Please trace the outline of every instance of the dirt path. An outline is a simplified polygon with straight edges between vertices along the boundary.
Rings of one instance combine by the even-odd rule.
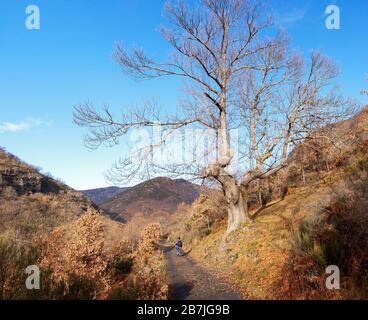
[[[233,290],[230,286],[219,279],[207,269],[201,266],[192,258],[188,255],[181,257],[177,257],[175,253],[175,249],[171,247],[164,247],[163,249],[167,262],[167,267],[170,298],[176,300],[242,300],[241,296]]]

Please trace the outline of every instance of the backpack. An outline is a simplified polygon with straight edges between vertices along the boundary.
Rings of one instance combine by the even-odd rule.
[[[180,247],[180,249],[183,245],[181,240],[179,240],[176,242],[176,246]]]

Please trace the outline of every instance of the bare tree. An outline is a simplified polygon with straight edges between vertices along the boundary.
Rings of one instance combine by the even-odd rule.
[[[89,147],[97,147],[102,144],[117,144],[120,138],[135,128],[162,128],[159,140],[136,149],[137,155],[124,158],[117,162],[109,176],[116,182],[122,182],[136,176],[143,178],[165,171],[174,176],[189,176],[216,181],[221,187],[228,202],[228,234],[251,218],[245,205],[248,187],[252,182],[265,179],[276,173],[286,165],[291,146],[307,139],[318,138],[318,129],[339,119],[343,114],[343,100],[332,83],[338,73],[332,61],[318,52],[312,54],[307,63],[300,54],[293,53],[286,36],[280,32],[274,32],[270,18],[262,19],[264,12],[261,1],[235,0],[202,0],[192,7],[182,1],[167,4],[165,10],[172,27],[162,29],[163,35],[173,48],[173,52],[167,61],[158,62],[150,58],[140,49],[127,49],[121,44],[117,45],[115,57],[125,72],[138,79],[148,79],[166,76],[182,77],[188,86],[188,97],[176,114],[164,117],[155,105],[149,104],[124,112],[120,119],[115,118],[107,106],[99,113],[89,103],[76,107],[74,119],[78,125],[91,128],[86,140]],[[214,160],[206,164],[197,160],[159,165],[154,161],[154,154],[175,132],[184,128],[191,129],[194,136],[199,128],[205,128],[215,137],[208,147],[206,156],[217,154]],[[231,167],[236,157],[238,161],[235,172]],[[231,137],[232,129],[239,133],[236,139]]]

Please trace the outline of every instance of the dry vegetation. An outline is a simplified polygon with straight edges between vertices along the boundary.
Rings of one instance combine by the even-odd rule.
[[[57,226],[68,223],[80,217],[88,206],[88,201],[77,193],[47,194],[38,193],[20,196],[19,197],[11,186],[0,190],[0,223],[0,233],[5,234],[16,241],[21,242],[30,242],[34,236],[38,236],[49,233]]]
[[[237,286],[247,299],[292,299],[367,298],[368,220],[365,209],[367,205],[366,190],[368,183],[361,178],[367,175],[367,158],[357,161],[365,166],[364,171],[359,171],[359,177],[354,177],[352,182],[345,182],[352,177],[343,171],[335,172],[333,176],[325,175],[327,180],[294,190],[286,196],[284,200],[278,200],[269,204],[253,223],[244,226],[224,240],[223,235],[226,228],[226,219],[213,220],[205,214],[219,209],[219,204],[208,199],[203,203],[198,202],[179,228],[173,231],[173,235],[182,234],[187,245],[193,248],[193,254],[211,269],[215,269],[220,274],[226,274],[230,282]],[[325,270],[328,265],[338,265],[342,273],[342,291],[328,291],[325,286],[326,275]],[[209,224],[197,221],[213,221]]]
[[[161,250],[156,244],[162,237],[161,227],[157,224],[147,226],[136,243],[129,238],[124,225],[112,221],[91,209],[78,219],[56,228],[50,233],[34,238],[32,242],[23,243],[17,242],[6,236],[0,237],[0,259],[2,299],[124,299],[167,299],[167,291],[165,265]],[[41,267],[41,277],[42,290],[36,292],[26,290],[24,284],[25,278],[24,271],[27,266],[35,264]]]
[[[82,277],[95,284],[96,288],[96,293],[109,290],[111,280],[108,273],[108,267],[118,253],[122,256],[128,253],[128,249],[124,245],[123,239],[119,239],[123,231],[117,232],[112,242],[106,242],[106,233],[109,233],[112,228],[110,221],[93,211],[89,212],[76,221],[62,226],[53,231],[42,243],[42,254],[40,266],[46,269],[52,269],[54,278],[56,283],[63,281],[67,283],[71,275]]]
[[[161,230],[158,225],[148,226],[142,234],[128,232],[129,228],[102,215],[83,195],[52,179],[41,174],[34,168],[22,162],[15,157],[0,149],[0,299],[164,299],[168,296],[165,275],[165,266],[161,251],[152,244],[160,240]],[[25,284],[26,277],[25,268],[31,265],[38,265],[41,270],[41,290],[31,291],[26,289]]]
[[[128,299],[151,300],[164,300],[168,298],[168,288],[166,276],[166,266],[163,254],[158,244],[162,237],[162,230],[160,224],[151,224],[143,229],[138,245],[134,251],[132,256],[134,260],[132,271],[122,284],[121,284],[109,293],[109,299]]]
[[[193,254],[207,266],[226,276],[247,298],[256,299],[368,299],[368,218],[366,210],[368,202],[367,112],[367,108],[362,113],[350,120],[336,125],[334,132],[334,140],[339,146],[339,152],[332,152],[333,147],[314,149],[316,153],[311,152],[312,145],[305,143],[299,146],[289,159],[289,166],[278,174],[262,184],[254,185],[247,202],[253,215],[253,221],[244,225],[225,239],[226,222],[224,212],[226,206],[222,200],[202,197],[176,224],[172,231],[172,236],[182,235],[187,245],[193,248]],[[325,283],[327,277],[325,270],[328,265],[338,265],[341,272],[341,291],[327,291]],[[300,162],[301,155],[306,155],[305,160]]]

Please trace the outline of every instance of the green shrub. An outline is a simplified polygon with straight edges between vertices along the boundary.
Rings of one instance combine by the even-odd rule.
[[[125,274],[129,273],[132,269],[134,262],[134,258],[127,256],[125,256],[121,257],[116,257],[112,264],[113,271],[115,275],[124,274]]]
[[[135,286],[131,286],[133,287],[123,288],[116,288],[110,291],[108,298],[110,300],[137,300],[139,291],[137,287]]]
[[[302,221],[299,226],[299,230],[294,234],[293,242],[296,249],[302,252],[308,253],[309,252],[313,249],[314,242],[313,238],[314,228],[312,224],[310,222],[306,221]]]
[[[344,255],[344,245],[338,233],[334,230],[327,230],[323,224],[319,224],[315,222],[305,221],[305,220],[300,223],[298,232],[294,236],[293,242],[296,249],[303,254],[310,255],[316,263],[316,267],[318,271],[323,273],[327,266],[332,265],[336,265],[341,266]]]

